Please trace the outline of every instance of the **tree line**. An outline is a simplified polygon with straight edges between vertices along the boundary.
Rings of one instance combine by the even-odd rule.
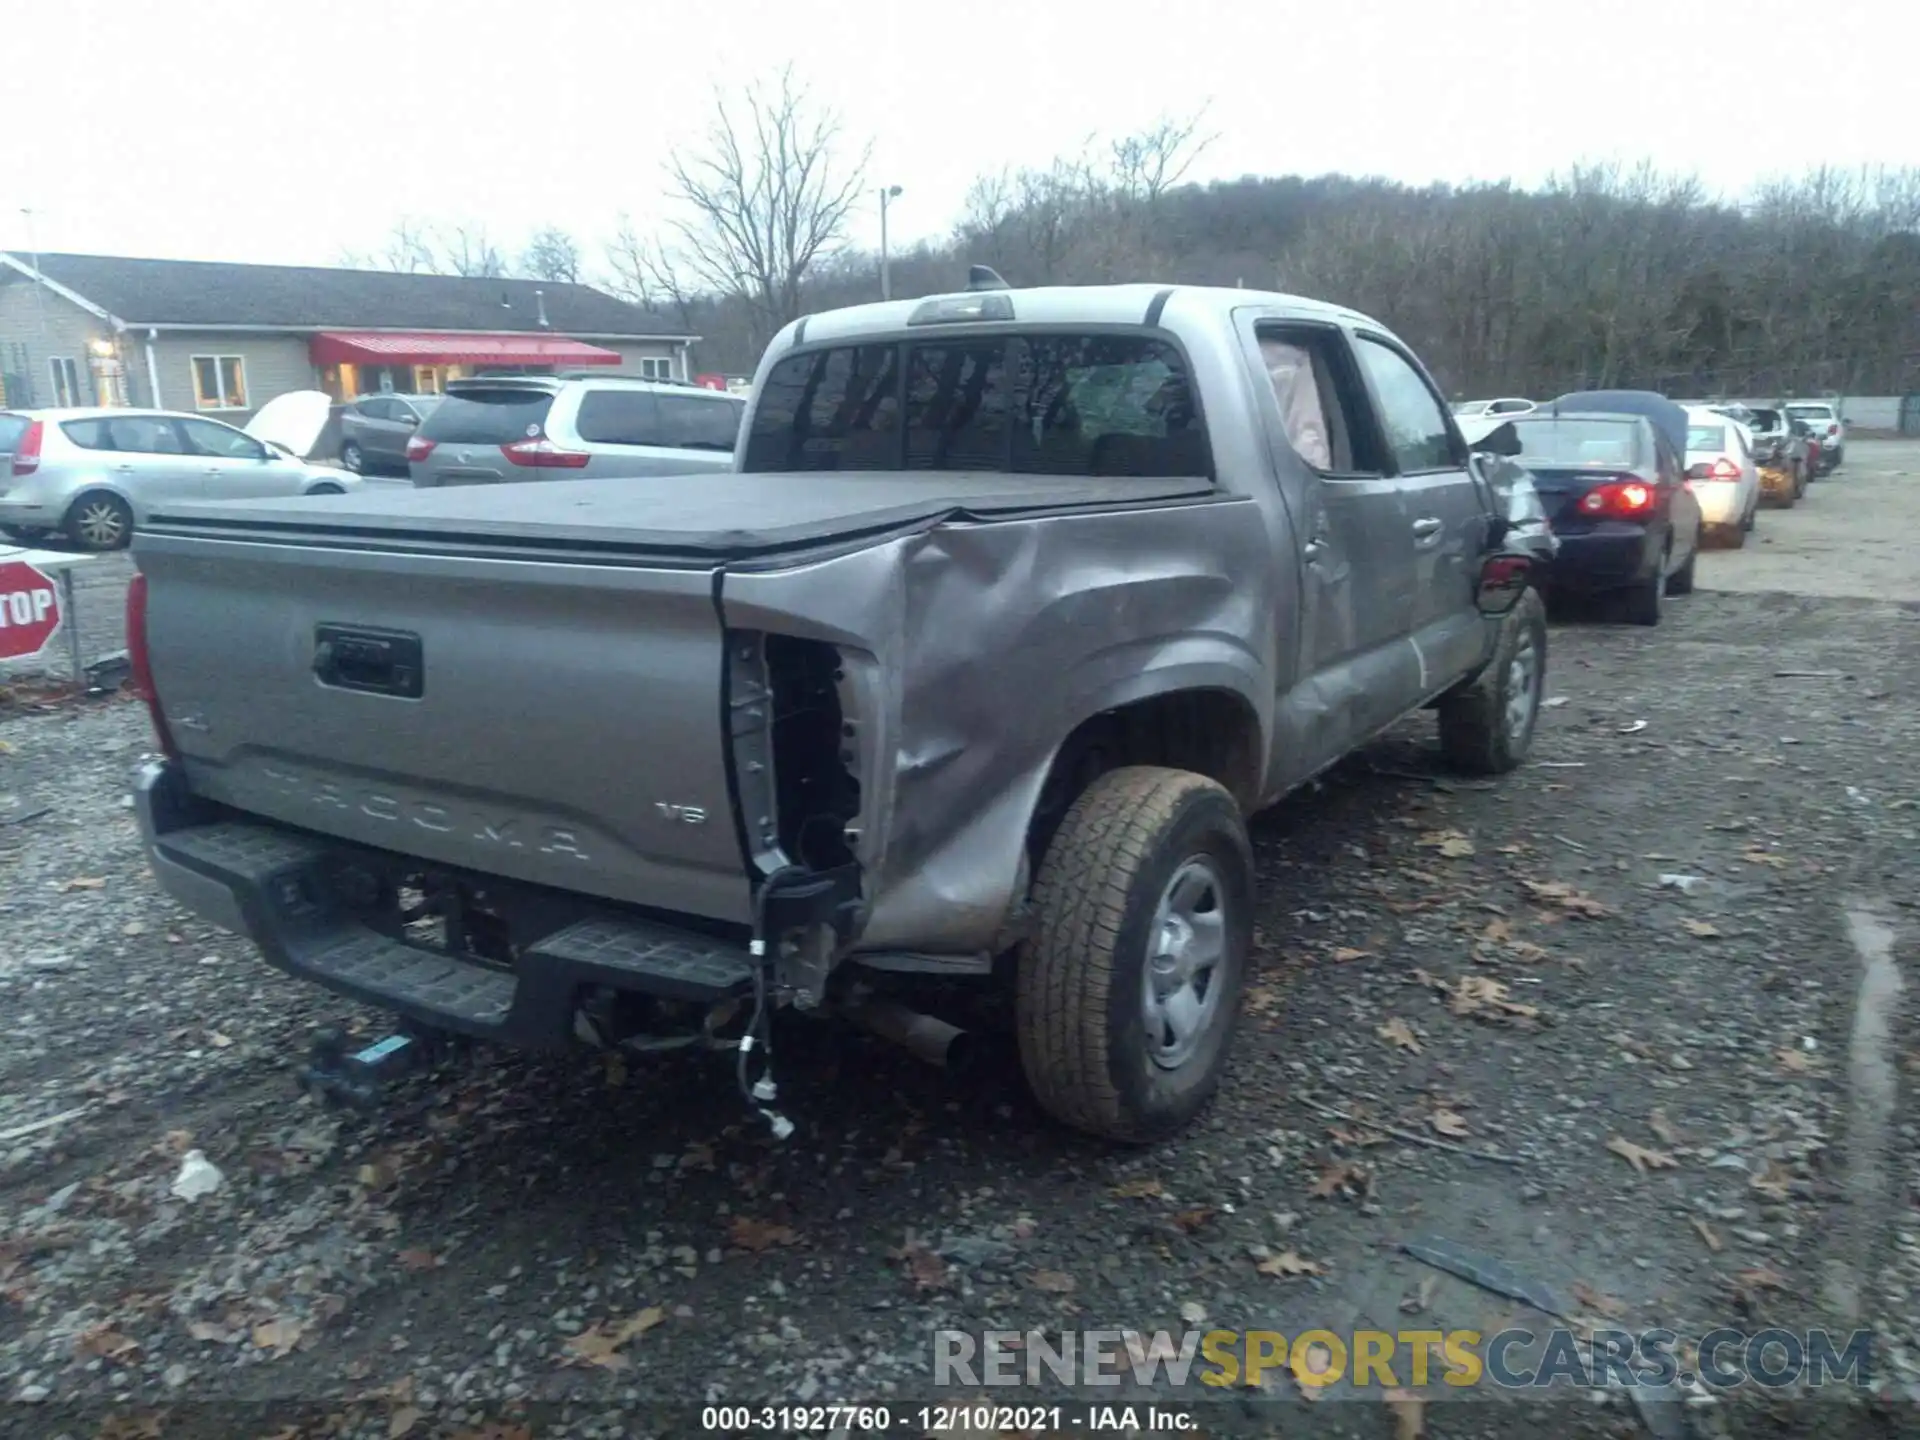
[[[993,265],[1012,285],[1154,281],[1284,290],[1350,306],[1388,324],[1424,357],[1450,395],[1550,394],[1620,385],[1689,395],[1884,394],[1920,390],[1920,169],[1818,170],[1766,182],[1738,200],[1711,196],[1697,179],[1642,166],[1576,165],[1542,185],[1411,186],[1377,178],[1256,176],[1196,185],[1185,178],[1210,141],[1204,112],[1162,120],[1138,134],[1098,139],[1047,167],[1011,169],[979,178],[950,237],[892,256],[892,292],[897,299],[957,289],[970,262]],[[879,256],[854,240],[855,221],[867,226],[867,151],[789,70],[717,101],[700,138],[668,159],[661,181],[670,219],[644,234],[623,215],[598,258],[565,232],[546,226],[510,257],[479,226],[399,224],[382,252],[355,261],[392,268],[594,282],[685,324],[699,336],[702,369],[749,373],[770,336],[801,313],[879,298]]]

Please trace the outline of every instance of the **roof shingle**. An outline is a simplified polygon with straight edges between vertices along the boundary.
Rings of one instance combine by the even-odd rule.
[[[45,253],[38,256],[40,272],[131,325],[282,326],[293,329],[344,328],[397,328],[425,330],[549,331],[563,334],[625,336],[682,336],[686,326],[582,284],[322,268]],[[549,326],[539,326],[535,290],[541,291]],[[12,258],[30,266],[30,257],[11,251]],[[0,266],[0,278],[24,278]]]

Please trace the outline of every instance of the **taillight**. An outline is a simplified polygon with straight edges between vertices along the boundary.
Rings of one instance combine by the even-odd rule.
[[[422,461],[428,458],[436,447],[437,442],[414,435],[408,438],[405,450],[405,457],[410,462]]]
[[[22,433],[13,454],[10,473],[17,478],[37,471],[40,461],[44,429],[43,422],[37,419],[30,422]]]
[[[1699,462],[1690,467],[1687,472],[1687,479],[1694,480],[1733,481],[1741,478],[1741,468],[1725,457],[1721,457],[1710,464],[1706,462]]]
[[[1637,481],[1605,483],[1590,490],[1579,501],[1579,512],[1591,516],[1633,519],[1642,517],[1652,512],[1655,497],[1652,487]]]
[[[544,438],[529,438],[524,440],[500,445],[501,452],[513,464],[524,467],[541,468],[584,468],[591,458],[588,453],[566,450],[556,446],[552,441]]]
[[[147,624],[147,576],[137,570],[129,582],[126,595],[125,622],[131,680],[134,691],[146,704],[157,741],[163,753],[171,759],[179,759],[178,753],[169,730],[152,677]]]
[[[1837,423],[1830,423],[1826,432],[1829,437],[1839,434],[1839,427]]]

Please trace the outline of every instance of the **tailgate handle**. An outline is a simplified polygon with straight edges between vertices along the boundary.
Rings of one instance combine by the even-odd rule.
[[[334,688],[414,699],[422,697],[424,681],[422,645],[419,636],[404,632],[326,625],[316,626],[312,670],[321,684]]]

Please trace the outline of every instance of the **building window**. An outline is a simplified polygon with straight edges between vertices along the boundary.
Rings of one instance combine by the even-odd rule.
[[[236,355],[207,356],[191,356],[196,406],[199,410],[248,409],[247,393],[243,358]]]
[[[649,356],[639,358],[639,372],[642,378],[653,380],[669,380],[675,378],[672,357]]]
[[[81,398],[80,373],[74,357],[50,357],[48,362],[52,383],[53,405],[57,407],[76,407],[87,403]]]

